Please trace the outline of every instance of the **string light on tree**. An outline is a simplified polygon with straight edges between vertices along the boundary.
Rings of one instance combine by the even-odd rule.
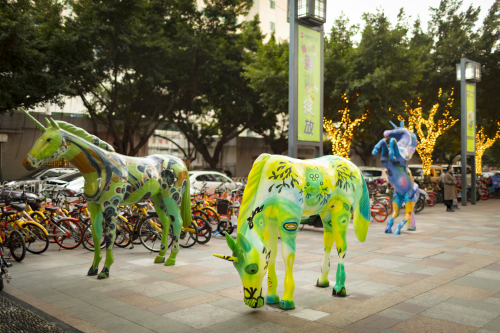
[[[476,156],[475,160],[476,162],[476,174],[480,175],[482,172],[482,157],[485,151],[493,145],[495,141],[500,138],[500,122],[497,122],[499,128],[498,129],[494,137],[488,138],[484,131],[483,126],[476,134]]]
[[[418,100],[418,107],[414,109],[410,109],[407,102],[405,100],[405,112],[408,116],[408,120],[405,122],[408,129],[417,132],[418,140],[416,149],[422,161],[424,175],[430,175],[431,171],[432,158],[432,154],[434,150],[436,141],[440,136],[455,124],[459,120],[454,118],[448,113],[453,103],[453,90],[446,106],[445,110],[442,114],[442,119],[435,121],[435,117],[439,109],[440,102],[436,103],[431,109],[426,119],[421,106],[421,99]],[[440,87],[438,95],[438,100],[440,100],[442,94],[442,90]],[[397,115],[399,120],[405,120],[401,115]]]
[[[337,123],[324,117],[324,128],[327,132],[332,144],[332,154],[349,159],[350,147],[354,129],[362,123],[367,117],[368,113],[362,115],[353,121],[349,115],[350,109],[349,111],[348,105],[349,101],[345,93],[342,98],[346,104],[346,109],[337,111],[342,115],[341,121]]]

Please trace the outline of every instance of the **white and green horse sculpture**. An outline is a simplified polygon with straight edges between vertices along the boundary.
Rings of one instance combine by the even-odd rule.
[[[354,214],[354,228],[357,238],[363,242],[367,234],[370,216],[370,203],[367,189],[362,173],[352,162],[338,156],[326,156],[310,160],[299,160],[283,156],[263,154],[255,162],[249,175],[238,220],[237,236],[236,241],[226,234],[227,243],[232,251],[232,256],[214,255],[223,259],[232,261],[242,280],[244,291],[244,303],[251,307],[258,308],[263,306],[262,283],[264,276],[268,272],[268,290],[264,300],[269,304],[280,303],[281,309],[294,309],[293,295],[295,286],[292,273],[295,257],[298,228],[302,217],[320,214],[324,228],[324,256],[320,275],[317,281],[317,287],[329,287],[330,254],[334,241],[339,258],[333,295],[346,296],[345,281],[344,258],[347,250],[346,233],[352,214]],[[277,292],[277,278],[275,268],[278,240],[278,233],[281,237],[281,251],[286,268],[285,279],[285,292],[280,302]]]

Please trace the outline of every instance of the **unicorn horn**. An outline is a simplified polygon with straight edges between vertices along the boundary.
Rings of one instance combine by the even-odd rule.
[[[45,130],[47,129],[32,116],[23,108],[21,108],[21,110],[36,126],[39,129],[43,132],[47,131]]]
[[[391,125],[396,129],[399,128],[391,121],[390,120]]]
[[[229,256],[217,254],[212,254],[216,257],[229,261],[233,262],[237,264],[238,262],[238,258],[233,256]]]

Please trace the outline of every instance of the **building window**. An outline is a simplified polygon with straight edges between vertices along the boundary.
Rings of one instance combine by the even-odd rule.
[[[273,1],[271,0],[270,3],[270,7],[271,9],[275,9],[275,1]]]
[[[275,31],[275,23],[274,22],[270,22],[270,29],[271,31]]]

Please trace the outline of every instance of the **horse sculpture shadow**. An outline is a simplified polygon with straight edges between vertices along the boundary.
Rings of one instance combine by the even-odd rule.
[[[404,127],[404,121],[401,121],[399,128],[391,122],[395,129],[384,131],[384,139],[380,140],[375,146],[372,152],[373,156],[380,153],[382,166],[387,168],[389,181],[394,190],[393,199],[393,215],[387,225],[385,232],[392,233],[392,228],[395,219],[399,216],[400,209],[404,201],[406,207],[406,213],[404,219],[399,223],[393,233],[400,236],[402,227],[410,220],[408,230],[412,231],[416,230],[416,223],[414,213],[414,208],[421,192],[414,180],[408,167],[409,161],[416,150],[417,138],[415,134]]]

